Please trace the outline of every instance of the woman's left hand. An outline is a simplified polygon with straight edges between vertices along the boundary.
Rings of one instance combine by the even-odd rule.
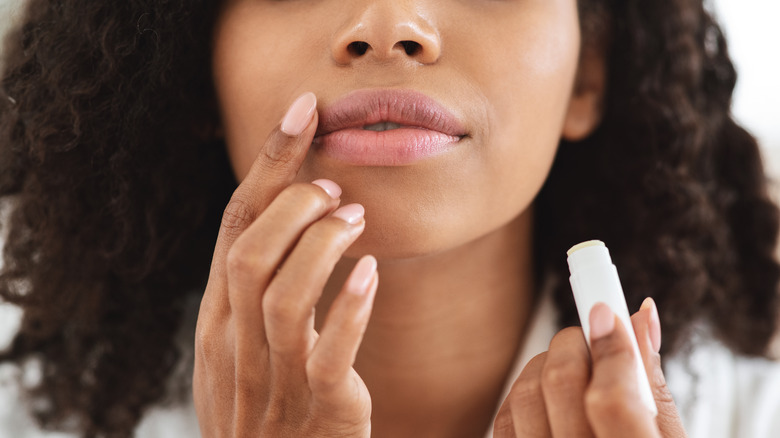
[[[661,334],[657,310],[652,299],[647,299],[638,312],[631,317],[633,328],[636,334],[644,366],[649,379],[659,414],[656,418],[641,401],[636,381],[634,355],[624,326],[605,304],[599,304],[594,307],[590,316],[592,350],[589,355],[581,327],[571,327],[560,331],[552,340],[548,351],[533,358],[523,370],[500,409],[494,424],[494,438],[531,437],[633,437],[637,438],[654,437],[674,438],[686,436],[672,397],[666,386],[659,355]]]

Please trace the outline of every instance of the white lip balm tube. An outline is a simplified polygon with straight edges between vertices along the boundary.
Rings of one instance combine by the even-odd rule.
[[[642,401],[655,416],[658,412],[643,364],[622,288],[616,268],[612,262],[608,249],[602,241],[592,240],[575,245],[567,252],[569,269],[571,273],[570,280],[577,309],[586,341],[590,349],[590,331],[589,316],[594,305],[600,302],[605,303],[618,317],[623,324],[630,339],[635,355],[637,383]]]

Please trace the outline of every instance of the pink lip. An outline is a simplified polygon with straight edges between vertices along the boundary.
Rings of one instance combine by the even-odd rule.
[[[422,159],[438,155],[454,147],[467,133],[458,119],[439,103],[422,93],[410,90],[360,90],[351,93],[321,111],[319,115],[319,124],[313,145],[332,158],[355,165],[374,166],[395,166],[411,164]],[[379,132],[364,130],[363,126],[381,122],[390,122],[400,124],[401,128]]]

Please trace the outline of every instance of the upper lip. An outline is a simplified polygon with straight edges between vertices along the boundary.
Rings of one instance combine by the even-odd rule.
[[[338,130],[361,127],[381,122],[390,122],[402,125],[432,130],[454,136],[462,137],[468,134],[459,120],[448,110],[435,100],[420,92],[409,90],[360,90],[350,93],[322,110],[319,114],[319,122],[316,136],[326,135]]]

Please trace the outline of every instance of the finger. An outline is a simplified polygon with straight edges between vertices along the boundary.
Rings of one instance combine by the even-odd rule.
[[[212,272],[224,273],[224,266],[228,251],[238,237],[286,186],[290,185],[300,168],[312,141],[317,126],[316,97],[311,93],[305,93],[295,100],[289,108],[282,121],[271,133],[260,150],[247,175],[234,192],[224,212],[217,240],[212,268]]]
[[[346,385],[368,322],[378,284],[377,263],[373,256],[365,256],[359,260],[346,282],[342,290],[333,303],[327,316],[319,337],[306,364],[306,371],[310,387],[315,398],[322,403],[333,403],[340,405],[354,396],[349,385]]]
[[[232,404],[235,391],[235,383],[233,379],[215,379],[214,376],[231,376],[234,370],[233,363],[225,358],[230,356],[233,351],[232,339],[229,334],[229,324],[225,324],[225,319],[198,317],[194,346],[195,350],[192,387],[194,404],[201,427],[206,430],[217,430],[212,413],[219,412],[221,406],[227,406]]]
[[[356,204],[350,204],[340,208],[331,215],[315,223],[304,232],[297,244],[269,285],[262,300],[262,307],[267,340],[276,364],[286,367],[290,364],[304,363],[313,346],[313,310],[334,267],[346,249],[358,238],[365,226],[363,206]]]
[[[593,307],[590,315],[591,335],[592,375],[591,382],[586,391],[585,404],[586,414],[596,436],[601,438],[614,437],[660,437],[653,417],[650,411],[641,400],[637,378],[637,359],[625,327],[618,317],[602,302]]]
[[[581,327],[569,327],[557,333],[551,342],[542,374],[542,388],[544,396],[544,402],[552,435],[556,437],[593,437],[585,411],[584,396],[590,377],[590,356]]]
[[[660,321],[655,303],[652,298],[647,298],[643,303],[639,311],[632,316],[632,324],[636,335],[644,366],[650,382],[651,387],[658,411],[656,422],[663,436],[685,436],[684,427],[671,394],[667,386],[661,365],[661,358],[659,354],[661,343],[661,336]]]
[[[251,353],[258,346],[266,344],[262,307],[263,294],[284,259],[297,243],[306,229],[332,211],[337,205],[341,190],[338,185],[328,180],[318,180],[311,184],[294,184],[289,186],[278,195],[267,208],[236,240],[228,252],[227,261],[227,276],[228,294],[231,312],[236,324],[236,344],[239,349],[247,347]],[[237,355],[242,356],[242,351],[236,351]],[[255,356],[248,360],[258,360]]]
[[[512,411],[508,403],[504,402],[499,410],[493,424],[493,438],[516,438],[512,416]]]
[[[541,383],[544,366],[548,353],[544,352],[534,357],[525,367],[513,385],[494,423],[495,436],[538,437],[552,437],[548,420]],[[512,427],[514,435],[509,434],[508,427]]]

